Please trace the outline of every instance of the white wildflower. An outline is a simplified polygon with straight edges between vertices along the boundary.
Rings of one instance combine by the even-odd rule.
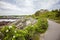
[[[15,31],[14,31],[15,33],[17,32]]]
[[[11,26],[9,26],[9,29],[13,27]]]
[[[30,27],[35,27],[33,25]]]
[[[6,30],[7,33],[9,30]]]
[[[15,36],[12,37],[15,38]]]

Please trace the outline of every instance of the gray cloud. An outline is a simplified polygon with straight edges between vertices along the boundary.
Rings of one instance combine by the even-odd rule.
[[[60,8],[60,0],[0,0],[0,15],[22,15],[33,14],[36,10],[43,9],[48,9],[48,10]]]

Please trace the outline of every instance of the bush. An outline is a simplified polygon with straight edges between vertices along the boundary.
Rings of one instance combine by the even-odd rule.
[[[23,29],[18,29],[14,26],[7,26],[3,27],[0,31],[0,39],[3,40],[33,40],[33,38],[36,34],[40,33],[44,33],[46,30],[48,26],[48,24],[47,19],[43,18],[39,18],[37,23],[33,25],[30,25],[28,26]]]
[[[33,25],[28,26],[25,28],[24,29],[28,31],[28,35],[30,35],[26,37],[30,38],[33,38],[33,36],[40,33],[44,33],[47,29],[48,25],[48,22],[46,18],[39,18],[37,23]]]
[[[47,29],[48,25],[47,19],[45,18],[39,18],[37,23],[37,27],[39,27],[35,30],[40,33],[44,33]]]
[[[5,40],[25,40],[25,37],[24,36],[28,33],[26,31],[17,29],[16,28],[15,26],[7,26],[3,27],[0,31],[1,33],[0,34],[3,34],[1,35],[0,35],[0,39]],[[1,37],[2,36],[4,37]]]

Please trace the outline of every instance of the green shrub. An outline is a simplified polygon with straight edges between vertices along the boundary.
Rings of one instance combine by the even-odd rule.
[[[0,34],[3,34],[1,35],[0,36],[4,36],[2,37],[0,37],[2,40],[25,40],[25,35],[27,35],[27,32],[23,30],[16,29],[16,27],[14,26],[7,26],[3,27],[0,31],[1,33]]]
[[[48,24],[48,22],[46,18],[39,18],[37,23],[33,25],[30,25],[23,29],[28,31],[28,35],[30,35],[26,37],[30,38],[33,38],[34,35],[39,33],[43,33],[47,30]]]
[[[26,27],[23,29],[18,29],[14,26],[7,26],[3,27],[0,31],[0,39],[5,40],[33,40],[33,38],[36,34],[40,33],[44,33],[47,29],[48,25],[47,19],[45,18],[39,18],[37,23],[33,25],[30,25]]]
[[[47,29],[48,25],[47,19],[45,18],[39,18],[37,23],[37,27],[39,27],[35,30],[40,33],[44,33]]]

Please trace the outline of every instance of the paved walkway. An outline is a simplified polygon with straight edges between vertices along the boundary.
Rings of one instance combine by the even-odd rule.
[[[50,20],[48,20],[49,27],[48,28],[46,32],[41,38],[41,40],[60,40],[60,24],[54,22]]]

